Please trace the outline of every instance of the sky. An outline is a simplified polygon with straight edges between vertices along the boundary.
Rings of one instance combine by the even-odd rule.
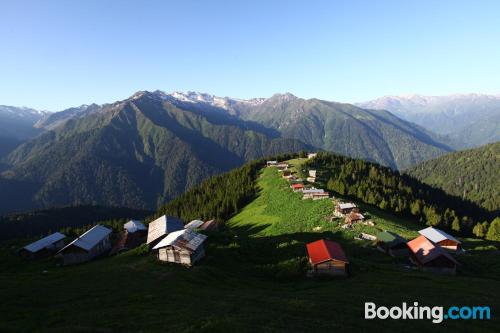
[[[414,94],[441,95],[456,93],[500,93],[500,1],[397,1],[318,1],[202,1],[136,1],[120,0],[52,1],[0,0],[0,104],[31,107],[54,111],[83,104],[112,102],[129,97],[138,90],[195,91],[239,98],[268,97],[275,93],[290,92],[302,98],[317,98],[345,102],[360,102],[386,95]]]

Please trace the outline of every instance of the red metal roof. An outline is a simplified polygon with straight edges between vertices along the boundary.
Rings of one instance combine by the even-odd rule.
[[[297,188],[302,188],[305,186],[302,184],[292,184],[292,188],[296,189]]]
[[[310,260],[313,265],[321,263],[332,259],[342,261],[346,263],[349,262],[343,250],[339,244],[335,242],[327,240],[322,239],[320,240],[306,244],[307,249]]]

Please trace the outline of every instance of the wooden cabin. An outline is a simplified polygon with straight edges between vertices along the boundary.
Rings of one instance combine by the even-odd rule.
[[[325,192],[321,193],[313,193],[312,196],[312,200],[318,200],[329,199],[329,193]]]
[[[313,196],[316,195],[321,194],[325,194],[325,191],[322,189],[310,188],[312,189],[303,189],[303,199],[313,199]],[[326,194],[328,194],[327,192]]]
[[[96,225],[77,238],[58,252],[58,257],[62,258],[63,265],[82,263],[91,260],[108,252],[111,248],[110,236],[113,231],[101,225]]]
[[[408,256],[409,252],[407,244],[407,240],[400,236],[392,232],[388,231],[384,231],[377,234],[376,239],[377,249],[394,257],[403,256]]]
[[[282,173],[282,177],[285,178],[288,176],[292,176],[292,174],[291,170],[290,170],[286,169],[288,170],[283,170]]]
[[[320,275],[339,275],[343,276],[347,275],[347,271],[349,262],[341,246],[337,243],[329,240],[322,239],[306,245],[310,263],[312,267],[311,273],[315,276]]]
[[[362,222],[365,218],[361,213],[356,212],[352,211],[352,212],[348,214],[345,218],[345,223],[351,225],[358,222]]]
[[[317,153],[308,153],[308,159],[312,159],[316,157],[317,155]]]
[[[216,231],[219,227],[219,223],[214,219],[206,221],[199,227],[200,230],[207,231]]]
[[[409,247],[410,260],[423,271],[427,271],[437,273],[455,275],[458,263],[449,253],[439,247],[422,235],[407,243],[408,249]]]
[[[341,215],[346,215],[352,212],[359,212],[359,208],[353,203],[349,202],[350,203],[339,203],[341,202],[337,203],[335,209],[336,213],[340,214]]]
[[[443,231],[439,229],[433,228],[431,225],[430,227],[420,230],[419,233],[440,247],[446,250],[456,252],[461,250],[461,242],[452,236]]]
[[[170,233],[157,244],[153,249],[158,250],[157,256],[159,260],[169,262],[181,264],[187,266],[192,266],[202,258],[205,256],[204,243],[208,236],[197,233],[189,229],[185,229]]]
[[[148,233],[146,242],[150,247],[154,247],[158,242],[170,233],[176,231],[184,229],[184,225],[182,221],[178,218],[164,215],[148,224]]]
[[[295,183],[297,184],[291,184],[291,186],[290,186],[293,192],[299,192],[303,191],[304,187],[304,185],[299,183]]]
[[[65,244],[65,240],[66,236],[61,233],[57,232],[40,239],[37,241],[27,245],[20,250],[21,256],[32,259],[47,256],[56,252],[63,248]]]
[[[275,166],[279,169],[278,170],[282,171],[288,169],[289,165],[286,163],[280,163]]]
[[[132,220],[124,224],[124,229],[115,243],[110,253],[111,255],[120,253],[128,250],[133,249],[144,243],[145,243],[147,235],[147,227],[141,222],[136,220]]]
[[[268,168],[269,167],[276,167],[278,163],[276,160],[271,160],[273,161],[267,161],[266,163]]]

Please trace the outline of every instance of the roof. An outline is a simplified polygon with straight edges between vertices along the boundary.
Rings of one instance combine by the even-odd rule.
[[[71,246],[75,246],[87,251],[91,249],[110,234],[113,231],[101,225],[97,225],[90,229],[74,240],[69,244],[59,251],[60,252],[64,251],[67,248]]]
[[[295,189],[296,188],[302,188],[305,186],[302,184],[292,184],[291,187]]]
[[[201,227],[204,223],[204,221],[200,220],[193,220],[184,226],[185,229],[196,229]]]
[[[408,242],[407,245],[410,250],[415,256],[418,262],[422,264],[425,264],[441,256],[443,256],[447,258],[455,263],[457,263],[455,259],[449,254],[433,243],[424,236],[422,235]]]
[[[180,248],[184,248],[194,252],[207,238],[207,235],[200,234],[188,229],[183,229],[185,230],[180,230],[170,233],[155,246],[154,245],[153,249],[159,249],[168,246],[172,246]]]
[[[327,240],[322,239],[311,243],[309,243],[306,245],[309,257],[313,265],[321,263],[330,260],[338,260],[347,263],[349,262],[343,250],[339,244],[335,242]]]
[[[322,193],[324,193],[324,190],[322,189],[318,189],[312,188],[314,189],[304,189],[303,192],[305,194]]]
[[[433,228],[431,225],[430,227],[420,230],[419,233],[424,236],[428,239],[435,243],[438,243],[444,240],[451,240],[459,244],[461,243],[461,242],[452,236],[443,231],[439,229]]]
[[[215,219],[211,219],[213,220],[206,221],[200,228],[200,229],[205,230],[209,230],[213,229],[217,227],[217,223]]]
[[[352,203],[340,203],[339,206],[340,209],[346,209],[355,208],[357,207],[356,204]]]
[[[388,231],[383,231],[379,233],[378,233],[376,237],[378,241],[380,241],[386,244],[387,246],[392,247],[407,242],[407,240],[395,233]]]
[[[30,252],[35,253],[59,241],[65,238],[66,237],[63,233],[56,232],[28,245],[24,247],[24,249]]]
[[[351,212],[347,217],[351,220],[363,220],[365,218],[361,213],[357,213]]]
[[[130,221],[124,224],[124,229],[128,230],[127,231],[132,233],[139,230],[147,230],[146,226],[141,222],[137,220],[130,220]]]
[[[148,224],[148,228],[147,245],[162,237],[170,233],[175,231],[184,229],[184,226],[181,220],[177,218],[164,215]]]

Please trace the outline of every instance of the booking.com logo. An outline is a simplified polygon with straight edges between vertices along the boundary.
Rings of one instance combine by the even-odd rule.
[[[428,319],[435,323],[441,323],[445,320],[490,320],[491,316],[490,306],[451,306],[446,310],[441,306],[435,306],[431,307],[427,306],[419,306],[418,302],[414,302],[413,305],[408,305],[405,301],[399,306],[394,306],[390,307],[382,306],[377,307],[375,303],[369,302],[365,302],[365,319],[387,319],[420,320]]]

